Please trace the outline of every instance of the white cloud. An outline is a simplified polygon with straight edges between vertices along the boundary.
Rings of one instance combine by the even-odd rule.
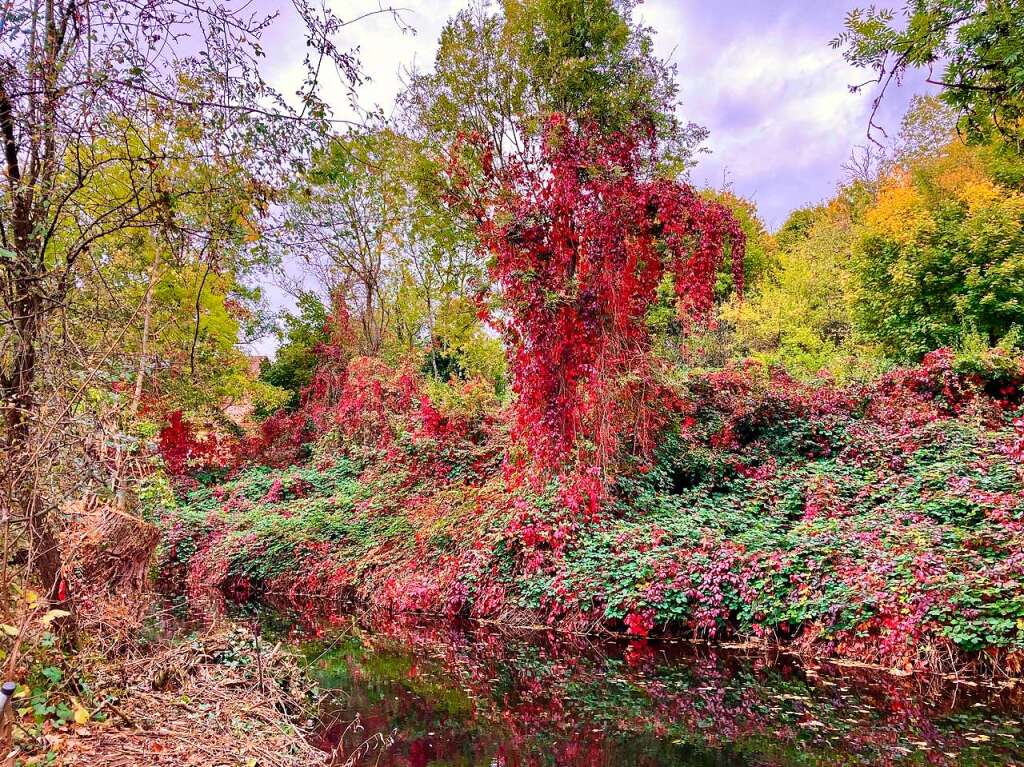
[[[815,202],[831,193],[852,147],[865,141],[871,93],[849,94],[848,84],[865,78],[828,45],[828,41],[840,31],[845,13],[859,1],[776,0],[772,3],[756,3],[749,0],[647,0],[638,10],[638,20],[655,29],[656,52],[678,64],[683,117],[711,128],[710,155],[702,160],[692,174],[696,183],[719,185],[725,169],[738,192],[755,198],[770,225],[778,226],[790,210]],[[362,107],[380,106],[389,115],[400,90],[402,72],[413,66],[431,67],[443,23],[469,0],[403,0],[403,20],[417,32],[409,35],[387,15],[375,15],[349,27],[338,41],[344,47],[356,48],[370,81],[358,90]],[[267,45],[271,80],[285,93],[292,93],[301,81],[304,46],[297,19],[286,14],[281,1],[282,18]],[[352,117],[341,80],[333,74],[324,80],[325,94],[340,118]],[[345,19],[374,8],[370,0],[332,0],[329,6]],[[911,88],[904,88],[886,108],[887,117],[894,122]]]
[[[755,200],[770,226],[779,226],[790,211],[830,196],[841,176],[841,165],[855,145],[865,143],[872,92],[850,93],[849,84],[866,79],[865,73],[850,66],[828,43],[840,31],[846,11],[858,4],[856,0],[822,3],[803,0],[779,0],[773,3],[752,3],[745,0],[720,0],[714,3],[649,0],[640,8],[640,19],[656,30],[655,51],[678,64],[683,116],[710,128],[709,155],[700,161],[692,173],[695,183],[720,186],[725,170],[736,191]],[[892,93],[881,117],[894,126],[910,94],[921,84],[910,77],[906,87]]]
[[[865,143],[871,93],[851,94],[847,86],[866,77],[851,67],[827,44],[841,29],[845,13],[859,0],[776,0],[766,3],[744,0],[649,0],[639,8],[639,20],[655,29],[656,53],[678,64],[682,117],[710,128],[710,155],[702,158],[692,173],[695,184],[720,186],[725,175],[738,193],[755,200],[770,227],[778,227],[790,211],[831,196],[841,175],[841,165],[855,145]],[[402,72],[415,65],[424,69],[432,66],[442,25],[469,0],[403,0],[404,20],[417,31],[408,35],[387,15],[377,15],[351,26],[338,41],[344,47],[357,48],[365,72],[372,80],[358,90],[362,107],[380,106],[388,115],[401,88]],[[285,0],[276,0],[283,16],[267,42],[269,78],[281,90],[290,95],[301,83],[304,42],[298,20],[284,13]],[[904,88],[891,94],[882,114],[883,123],[895,125],[911,93],[924,89],[920,79],[909,78]],[[345,89],[337,75],[324,79],[325,93],[338,117],[350,118]],[[346,19],[372,8],[372,0],[332,0],[330,6]]]

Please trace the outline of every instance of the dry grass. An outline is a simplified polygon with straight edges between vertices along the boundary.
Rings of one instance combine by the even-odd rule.
[[[64,658],[64,681],[51,694],[93,705],[79,723],[48,721],[40,731],[32,726],[32,714],[23,713],[25,728],[15,725],[16,756],[22,763],[113,767],[173,765],[177,767],[307,767],[340,761],[338,756],[324,753],[310,744],[311,714],[317,707],[312,684],[293,653],[279,646],[265,646],[248,628],[215,622],[197,634],[172,621],[160,622],[146,574],[160,533],[152,525],[93,499],[70,504],[63,510],[70,523],[61,536],[67,562],[64,575],[75,597],[79,651]],[[88,679],[88,691],[79,688],[75,679]]]
[[[47,737],[49,750],[56,754],[58,765],[102,765],[113,767],[134,765],[217,766],[304,767],[326,763],[329,756],[310,745],[303,730],[311,704],[311,689],[293,655],[277,646],[261,648],[245,627],[212,629],[200,638],[167,646],[148,656],[114,662],[95,672],[100,693],[117,697],[100,707],[109,717],[106,722],[70,727],[67,732],[55,732]]]

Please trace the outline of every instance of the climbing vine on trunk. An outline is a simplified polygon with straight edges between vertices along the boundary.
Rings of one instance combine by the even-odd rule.
[[[625,453],[644,454],[677,401],[659,377],[646,318],[662,280],[671,275],[683,328],[705,319],[713,305],[716,274],[724,258],[731,256],[736,287],[742,289],[744,238],[738,223],[724,206],[701,197],[689,184],[656,175],[655,135],[643,125],[608,137],[595,127],[574,125],[557,114],[550,119],[538,157],[531,161],[513,161],[496,168],[483,143],[470,136],[452,154],[464,159],[474,145],[484,184],[470,182],[473,176],[453,160],[453,187],[473,200],[469,206],[479,223],[479,238],[491,257],[492,277],[500,295],[500,308],[489,315],[507,341],[516,396],[515,427],[535,462],[545,469],[584,468],[600,475]]]

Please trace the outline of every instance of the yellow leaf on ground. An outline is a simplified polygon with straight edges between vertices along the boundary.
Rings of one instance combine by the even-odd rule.
[[[42,624],[48,627],[54,620],[70,616],[70,612],[59,609],[51,609],[41,618]]]
[[[77,699],[73,699],[74,720],[77,725],[85,725],[91,718],[91,714]]]

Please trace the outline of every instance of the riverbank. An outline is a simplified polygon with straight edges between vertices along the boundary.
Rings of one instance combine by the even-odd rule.
[[[298,605],[306,599],[352,597],[374,609],[547,625],[573,631],[620,630],[638,638],[661,634],[783,645],[811,657],[832,657],[908,671],[926,670],[970,676],[1018,676],[1024,663],[1024,500],[1019,387],[955,369],[951,355],[935,352],[919,367],[895,371],[868,386],[806,385],[750,366],[696,377],[689,382],[677,429],[667,432],[649,461],[623,468],[601,498],[580,475],[536,487],[511,469],[500,413],[459,419],[394,391],[394,380],[363,381],[361,393],[378,392],[379,407],[363,398],[353,420],[311,444],[309,460],[279,469],[253,465],[219,481],[192,485],[156,512],[165,535],[160,564],[165,585],[185,591],[218,588],[240,599],[272,594]]]
[[[82,657],[69,684],[78,691],[68,718],[59,715],[69,691],[50,688],[45,699],[23,709],[24,701],[16,705],[15,744],[19,764],[120,767],[159,766],[259,765],[269,767],[302,767],[327,763],[330,755],[311,744],[312,720],[319,704],[314,685],[291,648],[278,642],[262,646],[249,627],[220,622],[200,631],[182,628],[169,636],[139,638],[124,655],[108,658]],[[56,704],[51,716],[34,709],[47,703]]]
[[[892,676],[867,669],[795,664],[772,653],[729,650],[675,640],[623,640],[512,629],[468,621],[337,614],[321,604],[322,612],[232,609],[234,621],[197,636],[183,623],[176,643],[135,662],[105,721],[53,732],[49,759],[60,765],[333,765],[350,767],[501,763],[538,767],[554,762],[565,767],[633,764],[658,767],[681,764],[796,767],[912,765],[995,767],[1024,764],[1024,733],[1019,715],[1022,690],[949,682],[926,676]],[[111,675],[94,674],[101,696]]]

